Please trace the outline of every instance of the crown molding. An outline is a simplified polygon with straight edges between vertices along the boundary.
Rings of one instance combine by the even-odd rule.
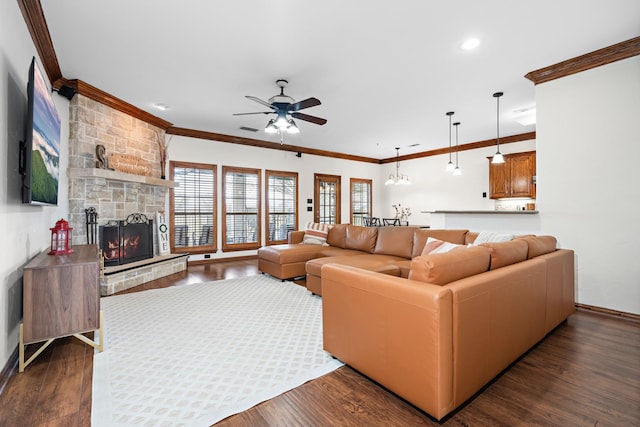
[[[151,114],[89,84],[81,80],[77,79],[70,80],[64,79],[58,79],[57,84],[64,84],[73,88],[77,93],[87,97],[95,101],[127,114],[133,117],[148,123],[164,130],[172,126],[172,123]]]
[[[374,158],[362,156],[350,155],[326,150],[322,150],[272,142],[268,141],[217,133],[177,127],[172,126],[165,130],[167,134],[189,137],[208,140],[256,147],[307,154],[348,160],[378,164],[379,160]]]
[[[621,60],[640,55],[640,37],[636,37],[629,40],[606,47],[556,64],[527,73],[524,77],[530,80],[535,84],[539,84],[584,71]]]
[[[390,163],[398,161],[408,160],[444,154],[448,154],[450,149],[448,147],[427,151],[397,157],[392,157],[379,160],[380,164]],[[500,145],[536,139],[536,131],[525,133],[502,137],[500,139]],[[459,145],[458,147],[458,151],[472,150],[487,147],[495,146],[497,142],[496,138]]]
[[[62,74],[44,15],[41,4],[39,0],[17,0],[19,6],[26,24],[31,36],[45,71],[52,86],[58,79],[62,78]]]

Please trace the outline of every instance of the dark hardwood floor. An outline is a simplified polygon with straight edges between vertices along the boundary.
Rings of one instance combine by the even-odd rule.
[[[348,367],[344,367],[239,414],[221,421],[218,426],[523,426],[640,426],[640,322],[579,310],[541,342],[467,403],[441,422],[437,422],[423,412]],[[17,373],[17,366],[13,366],[3,383],[0,377],[0,426],[89,426],[91,417],[91,387],[93,363],[93,349],[72,337],[56,341],[22,373]],[[135,292],[153,288],[182,285],[258,274],[256,260],[248,260],[192,266],[187,270],[140,286],[127,292]],[[29,346],[27,355],[35,350]]]

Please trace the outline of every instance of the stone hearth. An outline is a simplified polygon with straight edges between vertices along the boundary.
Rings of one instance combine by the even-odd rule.
[[[172,254],[157,256],[153,258],[124,265],[109,267],[105,267],[100,282],[100,290],[102,296],[108,296],[129,289],[147,282],[185,270],[187,266],[188,255],[184,254]]]

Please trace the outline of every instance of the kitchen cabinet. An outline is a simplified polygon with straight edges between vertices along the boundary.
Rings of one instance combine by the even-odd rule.
[[[536,186],[535,182],[536,168],[536,151],[531,151],[504,155],[505,162],[501,164],[495,164],[491,163],[493,157],[489,157],[489,176],[490,198],[494,199],[503,198],[536,198]]]

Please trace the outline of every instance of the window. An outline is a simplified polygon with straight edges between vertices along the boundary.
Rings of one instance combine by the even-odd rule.
[[[223,166],[222,170],[223,178],[223,207],[222,211],[223,235],[222,250],[236,250],[259,249],[261,231],[260,224],[260,215],[261,193],[260,186],[261,174],[260,170],[254,169],[227,167]]]
[[[298,174],[293,172],[287,172],[271,171],[267,170],[265,184],[267,197],[265,202],[266,212],[265,226],[266,230],[266,240],[267,244],[278,244],[287,242],[288,232],[298,229],[298,214],[297,210],[298,202]]]
[[[314,221],[317,223],[336,224],[340,223],[340,177],[332,175],[314,174],[314,195],[315,199],[314,210]]]
[[[366,179],[351,178],[350,182],[351,194],[351,204],[350,208],[351,224],[356,225],[369,225],[363,219],[372,217],[372,180]]]
[[[170,161],[170,179],[180,184],[179,186],[170,190],[171,250],[175,253],[185,252],[192,253],[202,253],[213,252],[217,251],[216,216],[216,166],[212,165]]]

